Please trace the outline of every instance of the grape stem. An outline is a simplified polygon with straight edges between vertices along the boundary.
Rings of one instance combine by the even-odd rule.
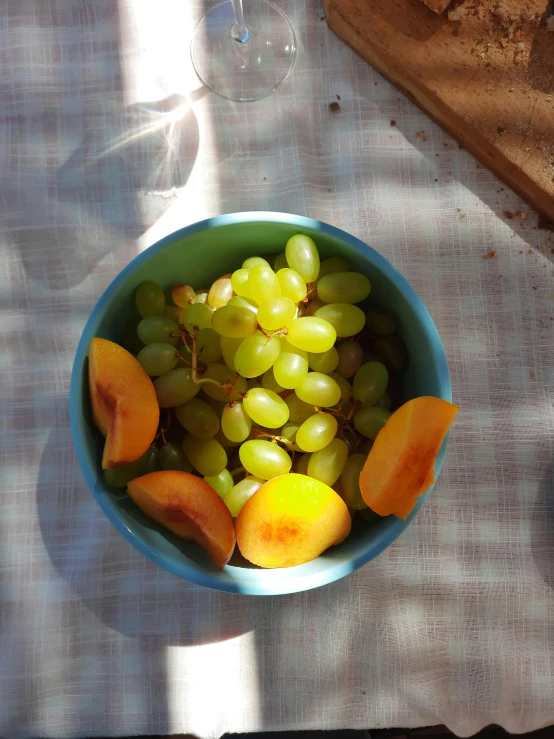
[[[249,437],[250,438],[258,438],[265,437],[270,439],[274,443],[280,443],[287,447],[288,450],[292,452],[294,461],[294,456],[295,452],[293,443],[290,440],[283,436],[274,435],[269,433],[264,432],[258,429],[253,429]]]

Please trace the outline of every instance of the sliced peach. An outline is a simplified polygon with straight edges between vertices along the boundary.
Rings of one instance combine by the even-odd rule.
[[[323,483],[308,476],[292,473],[274,478],[264,484],[245,504],[236,520],[237,542],[242,555],[252,563],[265,568],[277,568],[295,566],[311,561],[331,546],[340,543],[350,532],[351,518],[344,502],[336,492]]]
[[[370,451],[360,475],[360,489],[364,500],[371,509],[381,516],[393,514],[405,520],[416,504],[417,497],[423,495],[435,481],[434,471],[435,461],[441,445],[459,410],[457,406],[439,398],[427,396],[414,399],[401,406],[389,419],[378,435]]]
[[[101,338],[93,338],[89,347],[89,386],[93,418],[95,424],[106,439],[102,462],[102,469],[111,469],[131,463],[140,457],[150,446],[155,436],[159,420],[159,408],[154,387],[150,379],[135,357],[116,343]]]
[[[235,531],[231,514],[220,496],[210,485],[200,478],[187,472],[177,471],[160,471],[147,474],[130,482],[127,489],[128,494],[143,513],[172,532],[180,539],[193,541],[204,549],[217,566],[222,567],[229,561],[235,546]]]

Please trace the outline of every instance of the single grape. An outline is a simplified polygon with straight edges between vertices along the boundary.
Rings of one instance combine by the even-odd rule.
[[[183,315],[183,320],[185,327],[189,334],[193,334],[200,330],[211,327],[213,312],[207,304],[203,303],[196,303],[186,308]]]
[[[207,300],[209,292],[207,289],[203,289],[196,291],[196,295],[194,301],[195,304],[203,304],[207,303]]]
[[[166,318],[170,320],[177,325],[182,323],[183,315],[183,309],[177,306],[173,305],[166,305],[162,315]]]
[[[207,378],[214,380],[222,385],[228,383],[234,382],[234,388],[231,394],[231,400],[235,401],[243,399],[241,393],[245,393],[247,390],[246,380],[242,377],[237,378],[237,373],[226,366],[218,363],[210,363],[203,374],[201,375],[201,379]],[[225,388],[219,387],[212,383],[203,383],[200,385],[206,394],[216,400],[223,401],[228,401],[228,393]]]
[[[251,430],[252,422],[242,403],[237,402],[232,405],[226,405],[223,411],[221,419],[221,428],[226,438],[234,442],[244,442],[248,437]]]
[[[308,362],[310,369],[326,374],[334,371],[337,366],[339,361],[339,357],[337,349],[334,347],[330,347],[332,348],[322,353],[308,353]]]
[[[231,277],[231,282],[233,290],[237,296],[248,297],[248,290],[247,286],[249,274],[249,269],[239,269],[234,272]]]
[[[319,279],[317,287],[317,296],[325,303],[354,304],[363,301],[369,296],[371,289],[371,284],[368,278],[362,273],[346,271],[333,273]]]
[[[143,475],[147,464],[152,454],[152,447],[149,447],[145,453],[135,461],[120,467],[113,469],[109,469],[103,470],[104,479],[111,486],[117,488],[123,488],[127,486],[130,481]]]
[[[216,413],[216,414],[220,420],[224,409],[228,403],[227,404],[227,399],[223,400],[217,400],[209,396],[204,394],[202,398]]]
[[[231,282],[231,274],[225,275],[217,279],[210,288],[207,300],[208,305],[214,309],[220,308],[226,305],[233,295],[233,290]]]
[[[315,353],[321,353],[327,351],[334,345],[336,338],[336,332],[333,326],[327,321],[315,316],[313,317],[304,317],[293,320],[288,330],[287,339],[292,345],[305,351]]]
[[[356,412],[354,416],[354,425],[357,431],[369,439],[374,440],[391,415],[386,409],[373,406],[364,406]]]
[[[389,369],[398,370],[402,368],[408,361],[408,356],[406,348],[402,340],[395,334],[394,335],[378,337],[374,343],[374,348],[379,358]]]
[[[154,382],[154,386],[159,404],[161,408],[166,408],[175,407],[184,403],[196,396],[200,390],[201,385],[192,383],[192,371],[189,367],[175,369],[157,378]]]
[[[360,401],[365,405],[373,405],[382,397],[387,388],[389,378],[387,369],[384,364],[375,361],[371,361],[362,365],[355,375],[353,382],[353,395],[355,399]]]
[[[386,336],[394,333],[397,329],[397,322],[393,313],[385,308],[375,306],[366,310],[366,328],[373,334],[379,336]]]
[[[315,281],[318,277],[320,266],[320,257],[316,246],[314,242],[309,236],[302,234],[297,234],[289,239],[286,245],[285,253],[288,265],[302,276],[306,283]]]
[[[356,342],[352,341],[344,341],[339,344],[337,349],[339,360],[336,369],[337,374],[345,378],[353,377],[362,364],[363,350],[362,346]]]
[[[340,476],[344,468],[348,455],[348,448],[345,442],[341,439],[335,438],[324,448],[316,452],[312,453],[308,465],[308,476],[315,478],[330,486],[334,485]]]
[[[281,393],[285,390],[277,381],[275,377],[274,372],[275,365],[265,373],[262,377],[262,387],[266,389],[274,392],[279,395]]]
[[[316,311],[315,316],[328,321],[335,329],[338,336],[345,338],[359,333],[363,328],[365,324],[365,313],[357,306],[344,303],[330,303],[320,308]]]
[[[254,300],[260,305],[264,302],[271,299],[281,297],[281,292],[279,282],[275,274],[269,265],[265,265],[259,264],[250,269],[247,285],[248,297]]]
[[[198,358],[206,364],[216,362],[222,357],[221,342],[221,337],[213,328],[206,328],[199,331],[196,337],[196,349]],[[181,354],[185,355],[186,351],[181,350]]]
[[[138,326],[142,319],[140,316],[131,316],[127,321],[124,327],[121,340],[120,342],[121,346],[134,355],[138,354],[144,346],[144,344],[138,336],[137,331]]]
[[[236,518],[246,503],[266,481],[257,477],[249,476],[239,482],[225,495],[224,500],[233,518]]]
[[[263,374],[271,368],[275,362],[281,351],[281,343],[278,336],[269,339],[258,331],[256,333],[244,339],[238,348],[235,355],[235,369],[242,377],[247,378],[256,377]]]
[[[139,286],[135,295],[135,304],[138,311],[143,318],[154,316],[161,316],[165,306],[165,296],[161,287],[153,282],[145,282]]]
[[[307,453],[306,454],[296,455],[294,470],[297,474],[308,475],[308,467],[311,454]]]
[[[234,486],[234,481],[229,469],[223,469],[218,475],[210,476],[204,476],[204,481],[208,483],[220,496],[222,498],[224,498]]]
[[[185,308],[194,303],[196,296],[194,289],[188,285],[183,284],[172,287],[171,298],[177,307]]]
[[[330,407],[336,405],[339,401],[341,397],[341,389],[337,382],[332,378],[324,374],[316,372],[310,372],[299,387],[295,391],[296,395],[305,402],[315,406]]]
[[[289,325],[295,317],[296,311],[296,306],[289,298],[283,297],[278,297],[261,303],[257,315],[259,324],[267,331],[274,331]]]
[[[227,454],[221,444],[215,438],[203,439],[198,439],[188,433],[183,440],[183,449],[189,461],[196,470],[203,476],[214,476],[219,474],[227,465]]]
[[[182,444],[180,445],[173,442],[169,442],[160,448],[159,457],[162,470],[176,470],[191,473],[192,471],[192,467],[182,448]]]
[[[154,343],[165,343],[173,346],[177,343],[178,337],[178,329],[177,325],[165,317],[159,316],[152,316],[147,318],[143,318],[138,325],[137,330],[137,334],[140,340],[146,345]]]
[[[297,423],[291,423],[289,420],[276,435],[281,436],[288,440],[292,445],[292,449],[297,452],[302,452],[302,449],[298,445],[296,441],[296,436],[297,432],[301,425]]]
[[[261,387],[261,377],[260,376],[247,379],[247,385],[248,391],[253,388],[257,387]]]
[[[368,507],[361,494],[359,482],[360,474],[366,460],[366,455],[358,453],[350,456],[346,462],[340,478],[343,499],[348,507],[353,510],[362,510]]]
[[[289,422],[301,424],[315,413],[314,404],[309,404],[300,399],[296,394],[292,394],[285,399],[285,403],[289,409]]]
[[[250,270],[256,266],[265,266],[270,267],[269,262],[265,259],[259,256],[255,256],[246,259],[242,264],[242,268],[245,269]]]
[[[243,340],[240,338],[236,339],[228,337],[220,337],[220,345],[224,361],[228,368],[235,371],[235,367],[234,362],[236,353]]]
[[[338,429],[338,424],[336,418],[330,414],[326,413],[317,413],[310,417],[300,426],[296,435],[296,442],[301,449],[305,452],[316,452],[325,447],[334,439]]]
[[[349,271],[349,265],[347,261],[340,257],[332,257],[326,259],[321,262],[317,283],[319,284],[321,280],[329,274]]]
[[[236,306],[240,307],[245,308],[255,314],[257,314],[258,310],[257,304],[249,298],[243,297],[236,295],[231,298],[227,304],[229,306]]]
[[[232,441],[226,437],[221,428],[213,438],[217,440],[225,449],[230,449],[234,448],[239,447],[242,442],[236,442]]]
[[[307,293],[307,288],[306,283],[302,276],[299,273],[292,269],[286,267],[280,269],[275,273],[279,282],[282,296],[290,299],[294,303],[298,303],[306,297]]]
[[[288,264],[286,258],[286,254],[283,252],[276,256],[275,260],[272,267],[276,273],[281,269],[288,268]]]
[[[227,305],[216,310],[212,317],[212,325],[214,330],[222,336],[233,338],[244,338],[251,335],[257,330],[258,322],[256,314],[244,307],[234,306]]]
[[[159,451],[155,445],[151,445],[147,451],[147,453],[144,464],[141,474],[147,474],[161,470],[159,455]]]
[[[206,402],[197,398],[194,398],[189,401],[179,406],[175,410],[175,414],[180,424],[191,434],[197,438],[211,438],[216,434],[220,427],[220,423],[217,412]]]
[[[287,405],[283,399],[273,391],[262,388],[254,388],[249,390],[243,401],[244,407],[249,416],[253,422],[267,428],[275,429],[284,425],[289,420],[289,410]]]
[[[153,376],[157,376],[165,374],[176,367],[178,360],[173,347],[166,343],[153,343],[144,347],[137,355],[137,359],[148,375]]]
[[[388,393],[386,391],[381,398],[376,404],[375,402],[375,407],[383,408],[389,411],[391,410],[392,402],[391,404],[391,399]]]
[[[352,388],[348,381],[343,377],[334,372],[329,373],[329,377],[333,379],[338,385],[340,389],[341,393],[340,400],[340,404],[342,405],[348,402],[352,397]]]
[[[293,347],[287,342],[282,341],[282,349],[280,354],[272,368],[276,382],[282,387],[288,389],[293,389],[299,386],[305,378],[308,372],[308,366],[307,353]],[[294,351],[288,351],[289,348]]]
[[[275,443],[258,439],[244,442],[239,451],[241,463],[250,474],[263,480],[268,480],[272,478],[289,472],[292,464],[289,455],[280,447]]]
[[[306,308],[306,316],[313,316],[319,309],[326,304],[315,295],[309,302]]]

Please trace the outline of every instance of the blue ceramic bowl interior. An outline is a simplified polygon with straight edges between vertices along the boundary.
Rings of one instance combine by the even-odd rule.
[[[246,562],[219,570],[197,546],[179,540],[143,515],[124,492],[110,487],[103,479],[100,464],[103,440],[91,421],[87,381],[87,356],[90,341],[94,336],[119,341],[137,287],[148,279],[166,287],[179,282],[186,282],[196,288],[207,287],[220,275],[235,270],[247,256],[282,252],[289,236],[302,232],[314,238],[322,257],[343,256],[350,262],[351,268],[366,274],[372,282],[372,300],[394,312],[399,322],[399,332],[406,345],[410,359],[403,381],[403,401],[427,394],[451,401],[451,387],[445,352],[435,325],[421,300],[403,276],[379,253],[348,233],[318,221],[294,215],[269,212],[254,212],[225,215],[203,221],[175,232],[141,253],[113,280],[91,313],[78,346],[72,373],[70,393],[71,428],[78,459],[86,481],[107,517],[129,542],[150,559],[171,572],[197,584],[225,591],[253,595],[271,595],[298,592],[324,585],[347,575],[377,556],[406,529],[425,501],[424,495],[406,522],[391,516],[372,524],[358,521],[346,541],[311,562],[294,568],[266,570],[248,566]],[[442,464],[446,447],[446,440],[435,463],[437,476]]]

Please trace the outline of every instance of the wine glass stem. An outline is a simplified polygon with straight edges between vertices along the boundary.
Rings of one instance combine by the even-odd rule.
[[[231,0],[234,14],[235,22],[231,30],[232,37],[237,41],[244,44],[250,38],[250,33],[244,21],[243,7],[242,0]]]

